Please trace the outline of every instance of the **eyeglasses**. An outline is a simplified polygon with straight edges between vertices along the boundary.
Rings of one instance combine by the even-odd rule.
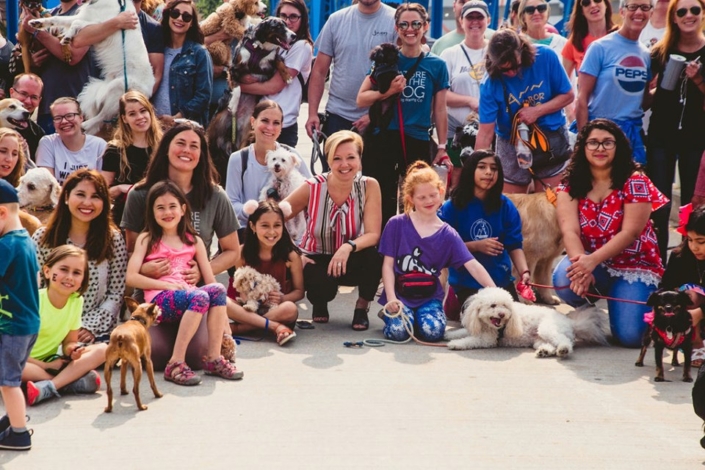
[[[80,115],[80,113],[68,113],[64,115],[53,116],[52,119],[54,123],[61,123],[64,118],[68,122],[72,122],[74,121],[76,117]]]
[[[542,5],[534,6],[526,6],[523,12],[525,14],[532,15],[537,11],[539,11],[539,13],[543,13],[547,11],[548,9],[548,5],[546,4],[540,4]]]
[[[287,15],[282,13],[278,16],[286,22],[290,20],[293,24],[297,22],[301,19],[301,15],[295,14]]]
[[[11,89],[16,93],[22,97],[23,99],[27,99],[28,98],[32,101],[38,101],[42,98],[41,97],[36,95],[31,95],[23,91],[21,91],[13,87]]]
[[[653,9],[653,6],[648,4],[628,4],[630,5],[625,5],[624,8],[631,12],[635,12],[640,9],[641,11],[646,12],[647,12]]]
[[[583,7],[587,7],[592,3],[598,4],[602,3],[603,0],[581,0],[581,4]]]
[[[404,21],[397,23],[397,28],[402,31],[406,31],[410,27],[414,30],[416,31],[421,29],[424,24],[424,22],[416,20],[417,21],[412,21],[411,23]]]
[[[174,9],[169,14],[170,17],[175,20],[181,17],[184,22],[188,23],[192,21],[194,16],[190,13],[186,12],[182,12],[178,10]]]
[[[593,151],[598,149],[601,145],[604,150],[613,150],[616,146],[616,140],[607,139],[609,140],[600,141],[594,140],[590,140],[585,143],[585,147],[589,150]]]
[[[699,6],[693,6],[688,9],[689,8],[681,8],[677,10],[676,11],[676,15],[680,18],[686,16],[686,15],[689,10],[692,15],[697,16],[701,14],[702,8]]]

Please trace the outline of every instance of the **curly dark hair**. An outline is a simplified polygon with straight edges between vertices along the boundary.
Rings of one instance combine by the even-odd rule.
[[[500,158],[490,149],[473,151],[465,160],[461,172],[459,183],[451,192],[451,202],[459,209],[464,209],[475,197],[475,172],[480,161],[486,158],[492,158],[497,167],[497,181],[493,187],[489,190],[483,204],[488,212],[493,212],[497,210],[501,207],[501,197],[504,181],[503,169]],[[462,151],[461,158],[462,158],[466,152]]]
[[[632,174],[642,168],[632,159],[632,150],[629,140],[619,126],[611,120],[599,118],[588,122],[579,133],[575,145],[574,151],[566,171],[566,175],[562,182],[568,185],[571,198],[575,199],[584,198],[593,186],[591,175],[591,169],[585,153],[586,142],[593,130],[598,129],[603,130],[611,134],[616,142],[615,156],[613,161],[610,175],[612,183],[611,189],[621,189]]]
[[[171,11],[179,4],[186,4],[191,6],[193,17],[191,24],[186,34],[186,39],[190,40],[199,44],[203,45],[205,37],[200,27],[199,20],[199,14],[195,3],[190,0],[170,0],[163,9],[161,23],[165,46],[171,44],[171,30],[169,24]]]
[[[501,69],[502,65],[509,64],[514,68],[524,68],[529,67],[534,64],[536,53],[536,49],[527,37],[519,34],[512,29],[508,28],[504,28],[496,32],[492,37],[487,48],[486,59],[485,63],[487,72],[490,77],[496,79],[500,78],[503,72]],[[520,54],[519,62],[517,60],[517,50]]]

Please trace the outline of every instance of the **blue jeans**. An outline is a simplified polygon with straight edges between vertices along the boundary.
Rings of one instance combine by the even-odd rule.
[[[444,336],[447,321],[443,308],[442,301],[433,299],[414,309],[404,306],[404,312],[413,326],[415,336],[421,340],[429,342],[436,342],[441,340]],[[391,318],[384,316],[385,327],[383,328],[383,332],[386,338],[396,341],[404,341],[408,339],[409,335],[404,326],[401,316]]]
[[[298,142],[298,122],[288,127],[283,128],[277,141],[280,143],[288,145],[293,148],[295,148]]]
[[[353,121],[348,120],[338,115],[326,111],[325,116],[325,121],[322,126],[322,131],[327,137],[338,131],[343,130],[351,130],[356,131],[353,127]],[[321,162],[324,173],[325,172],[330,170],[327,162],[324,158]]]
[[[21,375],[34,344],[37,338],[37,334],[17,336],[4,334],[0,334],[0,387],[19,387],[21,384]]]

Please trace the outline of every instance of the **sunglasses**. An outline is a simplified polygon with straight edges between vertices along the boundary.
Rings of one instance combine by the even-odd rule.
[[[644,12],[647,12],[653,9],[653,5],[643,4],[628,4],[630,5],[625,5],[624,8],[631,12],[635,12],[640,9]]]
[[[410,26],[413,30],[417,31],[421,29],[424,23],[424,22],[416,20],[410,23],[406,21],[400,22],[396,25],[398,29],[402,31],[406,31]]]
[[[169,14],[170,18],[171,18],[175,20],[181,17],[184,22],[188,23],[192,21],[194,16],[190,13],[186,12],[180,12],[179,10],[173,9]]]
[[[286,22],[287,21],[291,21],[293,24],[301,19],[301,15],[295,14],[287,15],[282,13],[278,16]]]
[[[680,18],[685,17],[689,10],[692,15],[697,16],[701,14],[702,8],[699,6],[693,6],[688,9],[689,8],[681,8],[677,10],[676,11],[676,15]]]
[[[524,9],[523,13],[525,14],[532,15],[537,11],[539,11],[539,13],[543,13],[547,11],[548,9],[548,5],[546,4],[540,4],[542,5],[534,6],[528,6]]]
[[[581,0],[581,6],[586,7],[588,7],[591,3],[598,4],[602,3],[603,0]]]

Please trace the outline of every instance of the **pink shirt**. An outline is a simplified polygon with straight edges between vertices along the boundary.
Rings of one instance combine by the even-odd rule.
[[[145,257],[144,262],[167,258],[170,262],[170,273],[159,278],[159,280],[179,284],[186,284],[182,272],[191,268],[188,263],[194,259],[196,251],[196,244],[191,245],[183,244],[181,248],[177,249],[171,247],[165,244],[160,240],[154,250]],[[162,290],[144,290],[145,302],[151,302],[156,295]]]

